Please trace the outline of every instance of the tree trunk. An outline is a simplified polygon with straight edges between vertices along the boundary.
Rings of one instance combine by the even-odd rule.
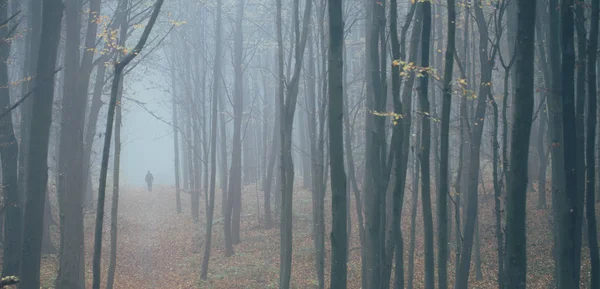
[[[244,0],[239,0],[237,4],[237,14],[235,26],[234,47],[234,62],[235,82],[233,107],[234,113],[234,122],[232,156],[231,163],[228,198],[226,200],[227,206],[224,218],[225,241],[226,247],[225,255],[230,256],[234,254],[232,243],[239,244],[239,232],[240,212],[234,209],[236,203],[241,202],[242,154],[241,129],[243,114],[243,72],[242,68],[243,54],[243,43],[242,24],[244,5]]]
[[[229,187],[228,180],[228,172],[227,168],[228,164],[228,160],[227,153],[228,155],[227,142],[227,133],[225,119],[225,113],[219,113],[220,117],[219,122],[219,131],[218,135],[220,146],[219,144],[220,160],[220,187],[222,191],[222,211],[223,217],[227,209],[228,191]],[[218,99],[219,110],[224,112],[225,110],[223,98],[219,96]],[[215,85],[221,85],[221,74],[217,77],[220,81],[215,83]]]
[[[420,161],[417,155],[415,148],[421,147],[421,134],[420,123],[418,119],[416,119],[415,128],[416,134],[414,147],[412,148],[413,152],[413,176],[412,180],[411,221],[410,238],[408,256],[408,272],[407,289],[413,289],[414,283],[414,268],[416,233],[416,221],[418,209],[418,201],[419,181]]]
[[[30,77],[35,76],[38,57],[38,53],[40,42],[42,7],[41,1],[35,0],[28,0],[28,27],[29,31],[26,37],[26,48],[27,57],[24,58],[24,65],[25,77]],[[21,104],[20,133],[20,137],[18,163],[19,167],[18,176],[19,181],[18,185],[20,202],[24,202],[27,190],[26,166],[27,164],[30,140],[30,133],[32,117],[32,99],[28,98]],[[30,91],[35,85],[35,80],[23,82],[23,87],[22,91]]]
[[[294,168],[292,156],[292,129],[298,94],[298,88],[300,75],[307,39],[310,21],[310,17],[312,5],[312,1],[306,1],[302,23],[302,31],[300,34],[300,21],[295,21],[295,65],[293,74],[287,86],[287,91],[285,95],[282,92],[283,86],[280,87],[279,103],[281,110],[281,183],[282,188],[281,197],[280,248],[280,276],[279,289],[289,289],[291,276],[292,264],[292,220],[293,214],[292,209],[292,205],[294,174]],[[283,85],[283,59],[281,27],[281,0],[277,0],[277,20],[278,54],[280,85]],[[299,17],[299,0],[294,0],[293,7],[293,13]]]
[[[364,190],[369,191],[372,197],[365,199],[366,224],[368,232],[367,237],[367,266],[369,270],[368,282],[368,288],[381,288],[385,256],[385,194],[386,190],[383,184],[384,165],[386,153],[384,149],[385,135],[385,118],[372,113],[381,113],[385,111],[386,93],[383,89],[383,83],[381,77],[379,46],[380,36],[380,31],[384,22],[384,7],[378,2],[367,2],[366,51],[367,102],[366,123],[365,167],[367,171],[365,175]]]
[[[77,92],[78,97],[85,99],[85,107],[87,107],[88,93],[92,71],[94,66],[94,55],[96,51],[98,24],[97,18],[101,11],[101,0],[94,0],[89,2],[88,18],[86,30],[85,46],[82,57],[80,68],[78,73]],[[85,150],[86,143],[84,138],[83,148],[84,146],[83,170],[84,174],[83,185],[83,203],[87,205],[92,203],[93,199],[93,192],[91,188],[91,178],[90,174],[89,161],[86,157]],[[85,124],[85,113],[84,118],[82,124]],[[98,66],[103,66],[102,61]]]
[[[103,105],[102,99],[101,99],[103,91],[106,72],[106,65],[97,65],[94,88],[88,116],[87,124],[85,132],[84,147],[84,162],[83,166],[87,171],[87,177],[85,190],[86,192],[84,200],[84,204],[89,205],[93,202],[92,181],[91,175],[92,175],[91,169],[92,157],[92,150],[97,130],[97,126],[100,110]],[[109,57],[105,57],[107,61]]]
[[[107,275],[106,288],[111,289],[113,288],[116,268],[117,248],[117,235],[118,229],[117,225],[118,217],[119,185],[120,173],[121,139],[122,111],[123,77],[121,76],[118,89],[117,96],[116,116],[114,125],[115,137],[114,141],[115,145],[113,159],[113,187],[111,213],[111,222],[110,227],[111,231],[110,248],[109,263]],[[128,17],[129,1],[126,0],[120,3],[117,22],[118,21],[120,25],[120,32],[119,41],[120,45],[124,46],[129,24]]]
[[[590,288],[600,288],[600,258],[598,250],[597,224],[595,212],[595,205],[596,201],[595,196],[595,170],[596,164],[595,147],[596,137],[597,95],[596,66],[597,58],[599,14],[600,9],[598,0],[592,0],[592,7],[590,31],[590,39],[588,45],[588,60],[587,65],[588,87],[588,104],[587,127],[586,153],[587,163],[587,172],[586,211],[588,231],[588,245],[590,253],[591,273],[591,284]]]
[[[511,141],[510,158],[511,167],[508,178],[506,214],[506,250],[508,266],[506,266],[506,280],[507,288],[526,288],[527,265],[526,248],[526,202],[528,178],[528,160],[534,101],[534,57],[536,0],[519,0],[518,5],[518,22],[515,79],[517,80],[514,101],[514,117]]]
[[[575,24],[577,36],[577,58],[575,64],[576,74],[576,86],[575,90],[576,94],[575,113],[575,132],[576,138],[575,143],[576,171],[581,172],[585,172],[585,139],[584,110],[586,94],[586,67],[585,63],[587,58],[586,47],[587,43],[585,23],[584,3],[580,2],[574,2],[575,8]],[[582,244],[582,233],[583,225],[585,188],[586,178],[585,173],[576,174],[576,197],[578,209],[577,221],[574,225],[581,229],[574,239],[576,249],[574,258],[576,264],[581,264]],[[581,270],[575,270],[576,280],[581,279]],[[575,289],[579,288],[579,281],[578,285]]]
[[[32,96],[32,116],[30,136],[30,143],[27,161],[27,196],[24,209],[23,243],[20,276],[28,276],[22,279],[19,288],[26,289],[40,289],[40,271],[43,215],[48,177],[47,173],[48,147],[54,95],[54,72],[56,63],[61,24],[64,6],[61,0],[45,0],[42,5],[42,27],[40,45],[43,49],[39,49],[37,61],[36,75],[40,78],[37,82],[37,88]]]
[[[59,268],[55,287],[62,288],[84,288],[84,275],[83,260],[84,256],[83,247],[84,240],[82,207],[86,176],[83,172],[83,137],[85,118],[85,109],[87,102],[87,86],[82,95],[78,93],[81,28],[81,7],[78,1],[66,2],[65,11],[66,34],[64,64],[65,68],[62,107],[62,114],[58,163],[58,179],[57,190],[60,212],[60,243]]]
[[[174,152],[174,163],[175,183],[176,205],[176,210],[179,215],[182,211],[181,205],[180,188],[180,163],[179,156],[180,158],[179,149],[179,140],[178,135],[179,131],[178,124],[179,116],[178,118],[177,99],[177,86],[176,81],[175,74],[173,71],[172,76],[172,124],[173,128]],[[174,67],[170,68],[173,69]]]
[[[563,140],[563,106],[561,98],[561,61],[559,35],[559,29],[558,0],[550,0],[548,4],[549,18],[546,18],[544,22],[549,28],[549,37],[548,45],[550,69],[552,78],[550,92],[548,96],[548,105],[550,125],[549,127],[551,139],[550,150],[551,148],[552,186],[552,204],[553,210],[554,238],[555,244],[554,248],[555,272],[558,278],[559,265],[558,254],[560,240],[566,238],[570,238],[570,236],[560,235],[559,231],[561,219],[561,213],[558,207],[565,191],[565,183],[564,158],[563,151],[564,147]]]
[[[111,213],[111,223],[110,227],[111,231],[110,251],[106,287],[108,289],[113,289],[116,268],[117,248],[117,231],[119,191],[120,153],[121,155],[121,136],[122,114],[122,107],[121,103],[122,95],[122,78],[118,94],[118,100],[119,105],[116,106],[116,114],[114,126],[115,126],[115,144],[113,160],[113,187]],[[121,39],[127,32],[128,24],[125,24],[126,19],[122,19],[123,23],[121,33]],[[125,15],[126,11],[122,11],[123,15]]]
[[[558,288],[579,288],[579,281],[580,261],[577,257],[581,249],[580,238],[581,240],[581,213],[579,203],[577,175],[575,170],[577,169],[577,154],[576,133],[574,129],[576,125],[574,85],[575,54],[574,47],[574,19],[572,10],[573,0],[562,0],[561,5],[561,46],[562,50],[561,75],[561,90],[563,130],[563,144],[565,191],[558,196],[555,209],[558,215],[557,230],[557,284]]]
[[[440,190],[437,194],[437,215],[438,237],[438,285],[440,289],[444,289],[448,288],[447,279],[448,247],[448,225],[447,221],[448,215],[447,197],[449,193],[449,132],[450,116],[452,96],[452,83],[454,63],[454,54],[456,50],[456,41],[455,37],[456,31],[456,13],[455,0],[447,0],[448,18],[448,39],[445,56],[442,113],[441,121],[440,174]]]
[[[472,129],[472,136],[470,142],[468,180],[469,178],[467,192],[464,236],[459,269],[457,273],[456,289],[467,289],[475,229],[478,212],[478,188],[480,172],[480,156],[481,140],[484,126],[485,114],[487,104],[485,100],[490,91],[490,83],[492,79],[492,65],[495,55],[491,58],[488,54],[488,45],[489,37],[485,17],[479,0],[473,4],[480,37],[479,45],[480,75],[480,83],[475,114]]]
[[[366,259],[365,255],[366,253],[365,234],[363,210],[363,203],[361,200],[361,193],[356,178],[354,157],[353,155],[352,144],[353,136],[350,121],[350,116],[348,107],[350,99],[345,96],[343,106],[343,113],[346,117],[343,118],[344,122],[345,146],[344,148],[346,156],[346,163],[348,174],[348,180],[355,199],[355,204],[357,215],[357,220],[359,231],[359,235],[361,255],[361,272],[363,288],[366,287],[366,278],[364,278],[366,270]],[[346,202],[351,203],[350,198]],[[347,94],[347,90],[343,91]],[[348,236],[350,236],[350,232],[348,232]]]
[[[18,158],[19,150],[17,140],[14,132],[12,114],[10,113],[0,119],[0,153],[2,169],[2,189],[4,212],[3,253],[2,276],[9,276],[18,275],[21,261],[21,253],[23,224],[22,220],[23,209],[21,200],[19,196],[18,179]],[[12,25],[4,24],[0,32],[3,36],[2,43],[0,47],[0,106],[4,112],[10,107],[9,71],[7,63],[10,52],[10,42],[5,39],[11,37],[9,30]],[[9,4],[5,3],[0,6],[0,22],[6,21],[9,18],[7,9]],[[46,194],[44,190],[43,194],[44,198]],[[42,205],[42,217],[44,208]]]
[[[201,273],[201,279],[206,281],[207,277],[211,250],[215,199],[216,165],[216,152],[217,130],[217,106],[218,98],[220,98],[220,77],[221,73],[222,33],[222,0],[217,0],[216,22],[215,29],[215,57],[213,69],[213,88],[211,117],[211,133],[210,146],[212,150],[211,153],[211,170],[209,204],[207,209],[206,232],[206,238],[204,246],[204,252]],[[223,146],[221,149],[225,149]]]
[[[501,204],[502,192],[502,181],[499,172],[499,146],[498,137],[499,115],[499,111],[498,106],[492,95],[489,96],[493,109],[493,113],[494,117],[492,137],[493,163],[493,173],[494,199],[495,223],[495,229],[497,252],[498,270],[497,274],[498,286],[499,289],[504,289],[504,268],[505,264],[504,259],[504,242],[502,222],[502,208]]]
[[[344,35],[344,25],[342,17],[342,0],[328,0],[329,30],[328,78],[329,96],[328,110],[329,130],[329,149],[331,172],[332,210],[331,255],[331,288],[347,288],[347,230],[346,226],[347,210],[346,201],[347,203],[346,175],[344,167],[343,118],[343,57]]]
[[[421,190],[424,227],[424,238],[425,242],[424,246],[425,270],[425,288],[429,289],[433,289],[435,284],[434,275],[433,224],[430,190],[430,161],[431,133],[431,122],[429,116],[430,111],[428,95],[429,72],[425,72],[420,79],[420,85],[419,89],[420,95],[420,101],[419,110],[423,113],[422,124],[422,141],[419,156],[421,164],[422,186]],[[423,23],[421,43],[421,66],[429,68],[429,57],[431,26],[432,19],[431,14],[431,2],[423,2]]]

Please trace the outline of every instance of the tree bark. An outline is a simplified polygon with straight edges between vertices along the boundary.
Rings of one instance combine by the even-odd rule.
[[[437,215],[438,237],[438,285],[440,289],[444,289],[448,288],[447,279],[448,245],[448,221],[447,223],[448,214],[447,197],[449,193],[449,132],[450,116],[452,96],[452,83],[454,63],[454,54],[456,51],[456,13],[455,0],[447,0],[448,18],[448,40],[445,55],[442,113],[441,121],[440,174],[440,190],[437,194]]]
[[[430,163],[431,132],[430,108],[428,99],[429,81],[429,73],[427,70],[420,79],[419,95],[420,101],[419,109],[423,115],[422,122],[422,141],[419,156],[421,164],[422,186],[421,190],[424,227],[424,233],[425,283],[424,285],[426,289],[433,289],[435,284],[434,276],[433,221],[431,204]],[[431,2],[424,2],[422,11],[423,15],[423,24],[421,42],[421,66],[425,68],[429,68],[429,56],[431,28],[432,17],[431,16]]]
[[[577,175],[575,171],[577,167],[577,154],[576,133],[574,129],[576,125],[574,85],[575,54],[574,45],[574,20],[572,8],[573,0],[563,0],[560,7],[561,15],[561,45],[562,51],[561,74],[561,90],[563,130],[563,144],[565,190],[558,197],[555,209],[558,215],[557,230],[557,284],[558,288],[579,288],[579,281],[580,261],[577,257],[581,249],[580,239],[582,226],[580,222],[581,214],[579,203]]]
[[[119,191],[120,153],[121,155],[121,136],[122,114],[122,107],[121,103],[122,95],[122,80],[119,88],[118,97],[118,105],[116,106],[115,129],[115,144],[113,160],[113,186],[111,212],[111,223],[110,227],[111,231],[110,250],[106,289],[112,289],[114,285],[116,267],[117,251],[117,231]],[[126,31],[125,27],[129,25],[123,25],[122,29]],[[126,33],[121,32],[121,37]]]
[[[536,0],[518,0],[517,40],[515,79],[514,116],[512,131],[510,154],[510,168],[508,178],[506,213],[506,255],[507,259],[506,274],[506,284],[507,288],[525,289],[527,273],[526,238],[526,203],[528,180],[528,164],[529,148],[534,102],[534,90],[535,28]]]
[[[42,5],[42,27],[39,52],[37,62],[36,75],[41,78],[37,81],[38,89],[33,93],[32,108],[32,115],[29,152],[27,158],[27,196],[24,208],[24,221],[23,234],[22,261],[19,275],[28,277],[22,279],[19,288],[26,289],[40,289],[40,271],[43,215],[48,176],[47,171],[47,159],[54,94],[54,73],[57,57],[61,23],[64,7],[62,1],[56,0],[45,0]]]
[[[421,134],[420,123],[418,119],[416,119],[415,128],[416,134],[414,147],[412,148],[413,152],[413,169],[412,186],[411,207],[412,205],[411,214],[411,223],[409,247],[408,256],[408,272],[407,289],[412,289],[414,286],[414,260],[416,241],[416,221],[418,209],[419,176],[420,166],[420,162],[415,149],[421,147]]]
[[[3,244],[3,253],[2,276],[9,276],[18,275],[21,261],[21,254],[23,222],[23,206],[19,195],[18,178],[18,163],[19,147],[15,136],[12,115],[11,113],[0,119],[0,152],[2,171],[2,190],[4,211]],[[7,62],[10,54],[11,45],[9,31],[11,25],[5,23],[0,30],[1,37],[0,42],[0,106],[4,111],[10,107],[9,71]],[[8,3],[3,3],[0,7],[0,22],[5,22],[8,18]],[[44,198],[47,193],[44,191]]]
[[[85,107],[87,107],[88,91],[90,84],[91,74],[93,69],[94,55],[96,51],[96,47],[98,26],[98,20],[101,10],[101,0],[93,0],[89,2],[89,7],[86,31],[85,45],[78,74],[77,91],[78,97],[85,99]],[[91,184],[88,184],[91,180],[89,164],[89,155],[85,154],[85,148],[86,144],[84,138],[84,149],[83,170],[84,174],[83,185],[83,195],[84,193],[83,203],[87,205],[91,204],[93,200],[93,193],[91,189]],[[104,66],[104,63],[99,63],[100,66]],[[85,115],[82,123],[85,123]]]
[[[117,250],[117,238],[118,226],[117,228],[118,216],[119,186],[120,173],[121,139],[122,111],[123,77],[121,76],[118,89],[117,96],[116,114],[114,126],[115,135],[114,136],[114,142],[115,146],[113,154],[113,186],[111,212],[111,222],[110,227],[111,231],[110,248],[109,262],[106,285],[106,289],[113,289],[116,268]],[[121,46],[125,46],[125,40],[127,36],[127,30],[129,26],[128,16],[129,6],[129,1],[125,0],[120,3],[118,15],[118,21],[120,24],[120,31],[119,42]]]
[[[596,136],[595,134],[597,122],[597,79],[596,81],[597,74],[596,69],[599,26],[599,15],[600,9],[598,0],[591,0],[592,7],[590,33],[590,37],[588,45],[588,60],[587,65],[588,87],[587,137],[586,142],[587,173],[586,210],[588,233],[588,244],[590,256],[591,270],[591,284],[590,288],[600,288],[600,258],[598,250],[597,224],[595,212],[596,195],[595,188],[595,170],[596,166],[595,151]]]
[[[244,0],[239,0],[237,4],[237,14],[235,26],[234,47],[234,62],[233,62],[235,78],[234,97],[233,107],[234,113],[234,122],[232,154],[229,185],[229,192],[226,200],[227,204],[226,212],[224,218],[225,222],[224,225],[226,250],[225,255],[230,256],[234,254],[232,243],[239,243],[239,232],[240,212],[234,208],[236,203],[241,202],[242,160],[242,148],[241,135],[243,112],[243,72],[242,68],[243,54],[243,43],[242,24],[244,5]]]
[[[85,118],[85,109],[87,102],[87,85],[82,95],[78,93],[81,27],[81,7],[79,1],[67,1],[65,5],[65,22],[66,32],[64,64],[65,68],[62,107],[62,114],[60,134],[60,141],[58,163],[58,179],[57,190],[60,212],[60,243],[59,268],[55,287],[62,288],[84,288],[84,259],[83,245],[84,241],[83,222],[83,194],[87,177],[84,173],[83,162],[83,137]]]
[[[172,85],[172,124],[173,128],[174,152],[174,163],[175,183],[176,205],[176,210],[179,215],[182,211],[181,205],[180,186],[180,159],[179,148],[180,150],[178,134],[179,133],[178,124],[179,119],[178,115],[177,102],[176,100],[178,95],[177,92],[177,86],[176,81],[175,74],[176,73],[172,72],[171,87]],[[174,67],[170,68],[174,70]]]
[[[344,25],[342,17],[342,0],[328,0],[329,28],[328,80],[329,96],[328,110],[329,130],[329,148],[331,175],[332,207],[331,258],[331,288],[347,288],[347,230],[346,226],[347,210],[346,201],[347,203],[346,176],[344,165],[343,122],[343,58],[344,36]]]
[[[212,241],[212,231],[214,214],[216,171],[216,153],[217,131],[217,104],[220,93],[221,58],[222,36],[222,0],[217,0],[216,22],[215,29],[215,54],[213,70],[213,89],[211,115],[211,146],[211,172],[209,194],[209,205],[207,209],[206,232],[204,250],[201,273],[201,279],[206,281],[208,273],[208,268],[210,257]],[[226,149],[222,147],[221,149]]]
[[[295,64],[293,74],[287,86],[287,90],[284,96],[282,92],[283,87],[280,87],[279,103],[281,110],[281,185],[282,188],[281,195],[280,250],[280,278],[279,289],[290,289],[292,253],[293,248],[292,243],[292,202],[293,192],[294,170],[292,155],[292,129],[298,94],[298,88],[300,75],[307,39],[310,21],[310,17],[312,5],[312,1],[306,1],[302,23],[302,32],[300,32],[300,21],[296,21],[294,26],[295,34]],[[277,28],[279,69],[280,85],[283,85],[283,62],[281,26],[281,0],[277,0]],[[293,13],[299,17],[299,0],[294,0],[293,7]]]

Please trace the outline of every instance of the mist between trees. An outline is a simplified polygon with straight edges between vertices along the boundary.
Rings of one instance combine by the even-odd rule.
[[[362,0],[150,0],[0,0],[0,147],[2,194],[0,217],[2,255],[0,288],[110,288],[415,288],[438,289],[497,288],[600,288],[597,213],[600,188],[598,164],[598,73],[599,0]]]

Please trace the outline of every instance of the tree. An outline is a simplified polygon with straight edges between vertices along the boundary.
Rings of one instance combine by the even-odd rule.
[[[172,124],[173,128],[174,150],[174,171],[175,175],[176,205],[176,210],[179,215],[182,211],[181,205],[180,186],[180,166],[179,139],[178,135],[179,131],[178,125],[177,123],[179,119],[178,114],[177,103],[176,99],[178,95],[176,80],[176,76],[174,64],[173,63],[171,68],[172,104]]]
[[[65,68],[64,75],[65,79],[63,89],[62,111],[58,165],[58,175],[57,192],[59,201],[61,233],[58,276],[56,280],[56,287],[63,288],[69,287],[78,288],[84,287],[84,273],[83,260],[84,256],[83,247],[84,240],[83,223],[83,194],[86,177],[83,173],[83,138],[85,118],[85,110],[87,102],[87,85],[83,94],[78,93],[80,51],[81,21],[80,17],[81,3],[77,1],[66,1],[65,6],[65,22],[66,32],[64,64]]]
[[[385,146],[385,118],[374,113],[381,113],[385,111],[386,95],[381,77],[379,46],[381,29],[384,29],[385,17],[384,8],[381,2],[372,2],[366,2],[366,36],[365,41],[367,101],[367,111],[365,117],[365,167],[367,171],[364,175],[364,191],[371,191],[371,198],[365,198],[366,228],[368,232],[366,240],[367,250],[366,256],[367,260],[368,276],[362,276],[367,278],[367,284],[369,288],[377,288],[381,287],[384,266],[385,252],[385,187],[383,183]]]
[[[476,23],[478,28],[479,36],[479,52],[480,72],[478,97],[474,102],[474,114],[470,124],[471,136],[469,144],[469,156],[467,195],[466,202],[464,236],[461,249],[459,267],[456,272],[457,276],[456,284],[456,289],[466,289],[468,285],[469,274],[474,237],[476,231],[479,201],[478,200],[478,192],[480,172],[480,161],[481,143],[485,119],[485,113],[487,105],[486,101],[487,97],[491,92],[492,74],[493,66],[499,46],[498,44],[499,38],[494,40],[490,53],[489,44],[489,37],[488,24],[483,11],[482,1],[476,0],[473,5]],[[498,19],[501,19],[506,6],[505,1],[496,7],[498,10]]]
[[[437,209],[438,239],[438,283],[440,289],[447,289],[447,283],[448,242],[447,224],[446,219],[448,218],[447,205],[447,196],[449,193],[449,158],[448,154],[449,150],[449,135],[450,115],[452,95],[452,82],[454,63],[454,55],[456,51],[456,41],[455,37],[456,31],[456,9],[454,0],[447,0],[448,18],[448,40],[445,55],[443,98],[441,124],[441,143],[440,180],[440,190],[437,194]]]
[[[226,256],[230,256],[234,254],[232,243],[239,243],[239,228],[241,204],[242,176],[242,146],[241,135],[243,112],[243,93],[243,72],[242,68],[243,54],[243,29],[242,24],[244,8],[244,0],[239,0],[237,9],[238,13],[235,25],[234,50],[234,65],[235,77],[234,100],[233,106],[234,112],[234,125],[232,155],[229,185],[229,192],[226,200],[227,206],[224,218],[225,222],[224,228],[225,230]]]
[[[347,234],[346,229],[347,203],[346,176],[344,166],[343,119],[343,57],[344,35],[344,24],[342,18],[342,0],[328,0],[329,28],[328,80],[329,96],[328,110],[329,130],[329,143],[331,174],[332,208],[332,221],[331,244],[332,249],[331,268],[331,288],[347,288]]]
[[[113,186],[111,212],[111,237],[110,248],[109,265],[107,275],[106,289],[112,289],[114,285],[117,251],[117,231],[119,191],[120,172],[121,138],[122,112],[123,76],[121,76],[120,83],[117,93],[117,99],[116,114],[114,126],[114,142],[115,144],[113,160]],[[127,37],[127,30],[129,26],[128,16],[129,6],[129,0],[125,0],[120,3],[116,21],[120,22],[119,40],[121,48],[125,46],[125,41]]]
[[[20,270],[20,276],[27,276],[21,279],[20,289],[40,289],[40,270],[43,216],[48,177],[47,170],[48,145],[50,132],[50,124],[52,120],[52,107],[54,96],[54,72],[57,58],[60,29],[64,6],[61,0],[45,0],[42,5],[42,26],[40,44],[37,62],[36,75],[40,78],[37,82],[37,88],[33,94],[32,107],[32,117],[30,134],[30,144],[27,159],[27,196],[24,208],[22,260]]]
[[[432,17],[431,14],[431,2],[424,2],[422,11],[423,15],[423,23],[421,41],[421,65],[426,70],[420,78],[419,96],[420,100],[419,109],[423,116],[422,121],[422,143],[419,155],[421,165],[422,185],[422,190],[421,188],[424,225],[425,255],[424,253],[425,263],[425,288],[429,289],[433,289],[435,284],[434,275],[433,225],[431,204],[430,163],[431,129],[430,109],[428,97],[429,81],[429,55]],[[443,204],[439,206],[446,207]]]
[[[573,0],[562,0],[561,5],[561,47],[562,51],[561,74],[561,98],[562,102],[563,138],[564,173],[565,187],[556,203],[555,210],[558,215],[557,230],[556,263],[557,273],[556,280],[559,288],[578,288],[579,280],[580,260],[577,260],[578,253],[581,249],[581,243],[577,241],[581,235],[581,225],[578,226],[581,215],[577,185],[577,175],[575,171],[577,167],[576,148],[576,131],[572,128],[576,128],[574,81],[575,55],[574,44],[574,20],[572,8]]]
[[[121,84],[121,77],[125,68],[142,50],[148,39],[149,35],[153,28],[161,8],[164,0],[157,0],[154,4],[151,16],[138,42],[132,51],[127,54],[119,61],[115,65],[111,94],[108,110],[106,129],[103,150],[99,185],[98,198],[95,227],[94,250],[92,266],[93,266],[93,278],[92,289],[100,289],[100,273],[102,241],[102,232],[104,216],[104,209],[106,185],[110,147],[113,129],[113,124],[119,89]]]
[[[276,22],[277,28],[279,69],[280,85],[279,104],[281,120],[281,126],[280,130],[281,138],[281,153],[280,157],[281,173],[281,211],[280,234],[280,274],[279,289],[288,289],[290,285],[293,246],[292,241],[292,226],[293,208],[292,203],[294,175],[294,168],[292,156],[292,129],[297,101],[300,76],[309,27],[312,1],[306,1],[302,23],[302,32],[300,32],[299,9],[299,0],[293,0],[293,13],[297,16],[294,24],[295,38],[295,64],[292,77],[287,86],[287,90],[283,94],[283,53],[281,29],[281,0],[277,0],[277,18]]]
[[[211,132],[210,147],[212,148],[210,161],[211,163],[211,168],[209,200],[209,204],[207,210],[206,231],[204,252],[200,279],[205,280],[207,279],[212,237],[213,218],[214,218],[216,170],[216,155],[217,121],[217,104],[220,93],[221,58],[222,36],[222,0],[217,0],[215,33],[216,37],[215,42],[215,57],[213,69],[213,85],[211,117]]]
[[[596,119],[597,115],[597,78],[596,69],[598,41],[599,26],[599,15],[600,9],[598,0],[592,0],[592,9],[590,31],[590,38],[587,51],[588,53],[587,72],[588,82],[588,104],[587,127],[586,152],[587,177],[586,190],[586,212],[588,232],[588,244],[590,253],[591,273],[591,288],[600,288],[600,258],[598,250],[597,225],[595,210],[595,169],[596,167],[595,161],[596,127],[597,123]]]
[[[516,62],[516,67],[515,71],[517,80],[514,101],[515,107],[511,141],[510,158],[511,167],[508,177],[506,227],[506,251],[508,264],[506,268],[506,287],[511,288],[526,288],[527,265],[526,248],[526,203],[528,176],[528,164],[529,146],[533,112],[534,98],[533,83],[534,79],[535,23],[536,1],[526,0],[519,0],[518,5],[518,12]]]
[[[2,276],[7,276],[18,275],[19,267],[21,260],[22,231],[23,227],[22,218],[23,209],[18,186],[18,171],[17,164],[19,149],[13,126],[12,116],[9,114],[0,119],[0,154],[2,162],[2,190],[5,213],[3,233],[3,257]],[[10,105],[9,73],[7,64],[10,52],[10,39],[12,32],[16,29],[15,24],[9,22],[8,9],[8,4],[4,1],[0,5],[0,22],[3,23],[0,32],[0,82],[2,85],[0,89],[0,107],[5,111],[9,109]]]

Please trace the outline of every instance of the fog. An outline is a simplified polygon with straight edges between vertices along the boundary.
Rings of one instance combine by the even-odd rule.
[[[600,211],[599,73],[600,0],[42,0],[0,0],[0,288],[39,289],[127,289],[132,288],[301,289],[442,289],[501,288],[600,289],[600,263],[598,222]]]
[[[160,76],[153,73],[144,76],[142,81],[132,83],[127,91],[126,95],[144,104],[144,109],[139,103],[125,102],[125,113],[123,122],[122,157],[121,177],[123,183],[132,186],[144,186],[146,173],[149,169],[154,176],[155,183],[163,185],[175,185],[175,179],[173,165],[173,128],[156,117],[168,120],[172,119],[170,94],[159,87],[152,85],[162,81]],[[148,111],[152,112],[155,116],[151,115]]]

